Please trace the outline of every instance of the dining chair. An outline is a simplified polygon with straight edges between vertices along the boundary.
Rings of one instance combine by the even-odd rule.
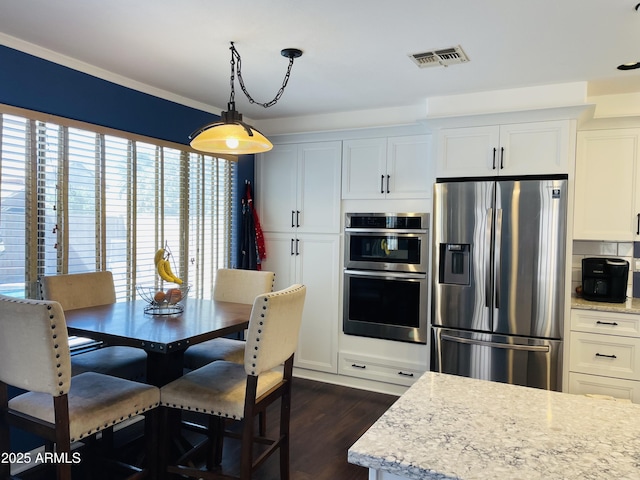
[[[132,468],[137,479],[145,472],[155,475],[157,466],[157,447],[159,391],[157,387],[93,372],[87,372],[72,377],[69,344],[64,312],[59,302],[16,298],[0,295],[0,405],[0,452],[11,452],[10,426],[29,431],[55,444],[55,457],[65,461],[55,461],[57,480],[71,479],[71,461],[77,454],[84,469],[89,462],[82,456],[89,453],[87,445],[72,453],[72,444],[80,441],[84,444],[89,439],[95,440],[96,434],[138,415],[145,415],[145,439],[147,443],[147,469]],[[10,478],[10,464],[0,461],[0,479]],[[8,399],[8,385],[27,391],[12,398]]]
[[[161,388],[161,401],[164,419],[168,417],[169,410],[194,411],[209,415],[212,419],[205,441],[180,458],[177,465],[161,464],[160,470],[196,478],[218,478],[220,472],[214,471],[221,462],[225,420],[231,419],[242,423],[241,438],[240,479],[248,480],[267,457],[279,449],[281,478],[289,479],[289,432],[293,359],[297,347],[306,291],[305,285],[295,284],[286,289],[257,296],[254,301],[249,323],[243,364],[225,361],[216,361],[190,372]],[[254,419],[265,407],[280,399],[280,426],[277,438],[269,439],[263,436],[256,436],[254,430]],[[204,444],[207,448],[206,471],[189,464],[189,457],[202,449]],[[254,442],[269,445],[255,457],[253,449]],[[162,438],[160,448],[168,449],[170,439]],[[166,451],[160,457],[161,462],[165,462],[170,453]]]
[[[253,304],[255,298],[261,294],[273,291],[275,272],[224,268],[217,270],[214,286],[213,300],[247,304]],[[189,347],[184,353],[184,364],[186,368],[192,370],[217,360],[231,361],[237,363],[243,363],[244,355],[245,341],[223,337],[214,339]]]
[[[59,301],[64,311],[115,303],[116,299],[115,288],[111,271],[98,271],[85,273],[45,276],[40,278],[41,299]],[[147,354],[144,350],[132,347],[122,346],[102,346],[104,347],[73,355],[71,361],[73,375],[89,371],[111,375],[132,380],[141,381],[145,379]]]

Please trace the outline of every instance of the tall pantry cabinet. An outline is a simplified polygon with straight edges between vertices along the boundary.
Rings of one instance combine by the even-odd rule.
[[[264,234],[267,256],[261,269],[276,272],[275,289],[282,289],[294,283],[301,283],[308,286],[299,343],[295,358],[295,366],[324,372],[337,373],[337,338],[340,267],[340,208],[342,143],[338,141],[275,145],[273,149],[256,157],[256,204]]]

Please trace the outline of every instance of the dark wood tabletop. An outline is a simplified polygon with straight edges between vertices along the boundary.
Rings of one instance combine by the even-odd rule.
[[[66,322],[69,333],[102,341],[109,345],[124,345],[144,349],[148,354],[147,375],[147,382],[161,386],[182,375],[183,353],[189,346],[232,333],[241,331],[247,328],[252,305],[188,298],[183,303],[184,311],[176,314],[160,315],[144,313],[148,302],[141,300],[65,311]]]

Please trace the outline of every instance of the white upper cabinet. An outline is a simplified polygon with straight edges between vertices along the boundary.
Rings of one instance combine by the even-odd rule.
[[[570,136],[572,128],[569,120],[455,128],[442,128],[439,132],[436,177],[476,177],[480,176],[550,174],[568,174],[570,162]]]
[[[275,145],[271,151],[259,155],[256,161],[257,206],[263,230],[271,232],[330,233],[340,233],[340,201],[341,141],[294,144],[290,145]]]
[[[583,131],[578,133],[577,143],[575,190],[574,223],[573,239],[593,240],[632,241],[639,239],[640,229],[640,154],[639,149],[640,129],[615,129],[609,130]]]
[[[343,141],[343,158],[342,199],[391,199],[430,198],[434,177],[430,155],[431,147],[431,135],[413,135],[396,137],[349,140]]]

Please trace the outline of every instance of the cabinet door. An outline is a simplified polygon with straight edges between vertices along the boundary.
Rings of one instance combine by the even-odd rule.
[[[295,211],[297,207],[297,175],[298,149],[297,145],[275,145],[271,151],[258,155],[256,159],[256,201],[262,227],[264,231],[292,231],[295,220]]]
[[[299,342],[294,361],[295,366],[324,372],[337,373],[337,329],[339,321],[339,312],[338,305],[340,276],[339,235],[310,235],[299,236],[299,253],[296,257],[297,282],[307,286],[307,291]]]
[[[610,396],[619,399],[628,400],[634,403],[640,403],[640,382],[616,378],[570,372],[569,375],[569,393],[581,395],[599,395]]]
[[[458,177],[491,176],[497,175],[497,150],[499,143],[499,128],[495,126],[482,126],[478,127],[444,128],[439,131],[436,177]]]
[[[387,142],[386,138],[371,139],[345,140],[343,146],[342,193],[342,198],[349,199],[368,199],[383,198],[387,187],[386,168]]]
[[[568,120],[556,121],[527,123],[504,125],[500,126],[500,150],[497,154],[500,166],[499,175],[512,175],[549,174],[568,173],[569,159],[569,144],[570,124]]]
[[[394,137],[388,139],[387,166],[388,183],[387,198],[431,198],[434,180],[433,163],[431,156],[431,135],[426,135]]]
[[[574,226],[573,239],[624,241],[632,241],[636,236],[637,218],[640,208],[634,208],[634,191],[640,183],[637,178],[639,170],[637,166],[638,158],[638,143],[640,129],[621,129],[604,131],[586,131],[578,132],[575,187]]]
[[[299,233],[311,232],[320,233],[340,233],[340,212],[341,164],[342,146],[341,142],[320,142],[316,143],[303,144],[299,145],[298,182],[298,198],[296,222]]]
[[[299,247],[299,242],[296,242],[296,237],[290,233],[265,233],[264,237],[267,256],[262,265],[262,271],[271,271],[275,273],[274,290],[279,290],[287,287],[296,282],[296,270],[295,259],[296,247]]]

